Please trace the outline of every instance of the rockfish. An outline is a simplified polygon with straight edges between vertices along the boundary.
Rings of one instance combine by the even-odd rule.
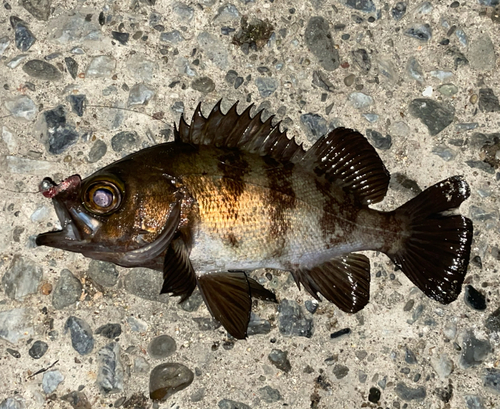
[[[382,201],[387,192],[390,176],[375,150],[362,135],[354,130],[339,128],[322,137],[307,151],[272,123],[272,117],[263,122],[260,115],[251,116],[249,107],[239,115],[235,105],[225,114],[221,113],[220,101],[205,119],[199,104],[189,125],[181,118],[174,141],[143,149],[111,164],[82,180],[79,175],[70,176],[58,185],[46,177],[39,190],[52,200],[63,230],[39,234],[35,243],[80,253],[91,258],[129,267],[146,267],[163,272],[164,282],[161,292],[180,296],[183,301],[198,287],[210,312],[234,338],[246,338],[253,297],[276,302],[275,295],[249,276],[251,269],[264,268],[287,270],[315,299],[326,298],[345,312],[356,313],[369,302],[370,260],[358,251],[373,250],[385,253],[422,292],[443,305],[454,301],[459,294],[468,266],[473,229],[471,220],[449,211],[457,208],[470,194],[468,183],[459,175],[433,185],[396,210],[388,212],[373,210],[368,205]]]

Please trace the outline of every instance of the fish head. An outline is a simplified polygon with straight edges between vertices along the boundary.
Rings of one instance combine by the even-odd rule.
[[[39,189],[44,196],[51,198],[62,229],[37,235],[36,244],[81,253],[88,257],[127,266],[142,266],[146,267],[159,264],[159,257],[166,249],[176,226],[172,226],[178,218],[175,209],[178,199],[177,189],[171,178],[161,172],[150,169],[142,169],[139,164],[128,161],[121,161],[107,167],[82,180],[79,175],[70,176],[57,185],[48,177],[41,182]]]

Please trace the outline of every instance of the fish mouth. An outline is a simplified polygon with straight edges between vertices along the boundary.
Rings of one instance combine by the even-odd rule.
[[[70,197],[75,195],[81,182],[80,176],[75,175],[66,179],[58,185],[49,178],[45,178],[41,183],[39,187],[40,192],[46,197],[52,199],[55,211],[61,225],[62,229],[48,232],[42,233],[37,236],[35,241],[37,246],[47,246],[76,251],[84,242],[82,235],[77,226],[68,207],[65,203]]]

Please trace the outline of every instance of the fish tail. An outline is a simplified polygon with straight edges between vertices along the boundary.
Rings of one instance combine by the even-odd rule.
[[[443,304],[447,304],[455,300],[460,293],[462,284],[468,268],[473,231],[472,220],[460,215],[451,214],[450,210],[458,208],[463,201],[469,197],[470,191],[468,184],[461,176],[454,176],[430,187],[414,198],[393,212],[395,218],[404,228],[398,239],[394,241],[386,253],[414,284],[428,296]]]

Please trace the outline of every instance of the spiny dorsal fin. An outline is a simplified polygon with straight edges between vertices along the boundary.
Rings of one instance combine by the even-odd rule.
[[[179,129],[175,128],[175,141],[196,145],[210,145],[221,147],[237,148],[252,153],[256,153],[262,156],[269,156],[280,162],[294,161],[303,156],[304,152],[302,146],[297,144],[295,139],[289,139],[285,132],[281,132],[279,128],[280,123],[272,125],[273,116],[262,122],[262,110],[253,117],[249,114],[253,106],[251,105],[238,115],[236,102],[225,115],[221,110],[221,100],[214,107],[208,117],[204,117],[201,111],[201,102],[197,107],[193,115],[191,123],[189,126],[182,115],[179,125]]]
[[[324,176],[328,181],[337,183],[351,192],[364,204],[376,203],[382,200],[385,196],[389,185],[390,175],[376,151],[363,135],[356,131],[344,128],[336,128],[327,135],[321,138],[307,151],[302,160],[305,167],[309,167],[319,176]]]

